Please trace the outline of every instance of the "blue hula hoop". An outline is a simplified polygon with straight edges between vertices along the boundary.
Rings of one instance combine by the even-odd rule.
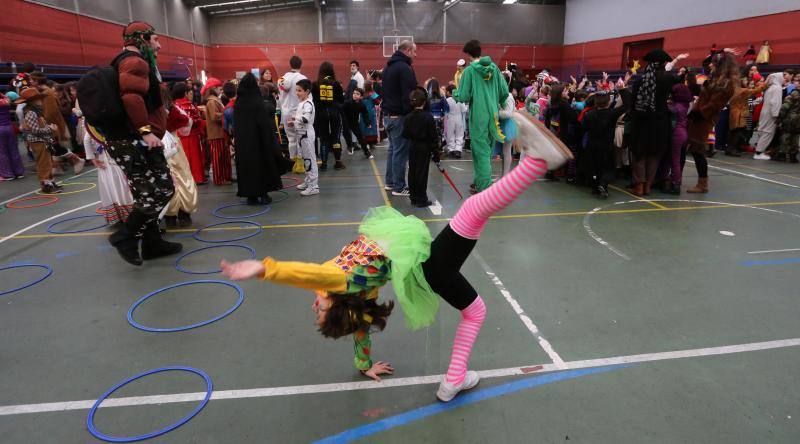
[[[53,270],[50,266],[42,264],[12,264],[4,267],[0,267],[0,271],[11,269],[21,268],[26,267],[36,267],[45,269],[47,272],[45,275],[31,282],[10,290],[0,291],[0,296],[2,296],[25,289],[30,287],[44,280],[52,274]]]
[[[207,226],[199,229],[192,234],[193,238],[201,242],[212,243],[225,243],[239,241],[253,237],[261,233],[264,229],[258,224],[253,222],[241,220],[236,221],[224,222],[213,224]],[[233,223],[246,224],[257,227],[258,230],[254,233],[248,234],[247,235],[231,239],[219,240],[207,240],[200,238],[200,234],[203,230],[214,227],[227,224],[235,224]]]
[[[225,281],[217,280],[196,280],[179,283],[156,290],[148,294],[137,301],[131,306],[127,313],[128,322],[134,327],[143,331],[160,333],[167,332],[175,332],[189,330],[210,324],[224,318],[240,307],[244,299],[244,292],[242,288],[237,285]],[[133,313],[138,306],[151,297],[170,289],[194,284],[219,284],[228,286],[237,290],[239,297],[235,304],[222,314],[209,320],[185,326],[169,328],[157,328],[145,326],[139,323],[133,319]]]
[[[210,376],[201,370],[190,367],[180,366],[170,366],[154,369],[137,375],[117,384],[103,394],[95,403],[92,407],[88,415],[86,423],[89,431],[93,436],[99,439],[110,442],[133,442],[148,439],[162,435],[181,426],[186,423],[199,413],[208,403],[213,391],[213,384]],[[201,403],[192,411],[186,416],[177,422],[157,431],[141,435],[128,437],[111,436],[98,431],[94,424],[94,416],[101,403],[105,400],[113,393],[120,388],[134,381],[149,375],[168,371],[186,371],[200,376],[205,380],[207,388],[205,397]]]
[[[244,218],[249,218],[258,216],[269,212],[272,208],[270,204],[265,204],[263,210],[250,214],[234,216],[228,216],[221,214],[221,210],[228,208],[242,206],[249,206],[245,203],[234,203],[232,204],[228,204],[217,207],[212,212],[213,215],[219,218],[233,220],[238,220]]]
[[[72,231],[59,231],[53,229],[56,225],[74,220],[88,218],[101,217],[105,218],[105,215],[96,214],[91,215],[87,215],[72,217],[60,220],[53,223],[48,226],[47,231],[48,233],[57,234],[66,234],[79,233],[91,231],[99,229],[104,227],[108,225],[108,222],[104,220],[103,224],[98,226],[92,227],[85,229],[76,230]]]
[[[206,250],[217,248],[232,247],[244,249],[249,251],[251,255],[250,259],[256,259],[256,253],[254,249],[246,245],[234,244],[224,244],[222,245],[215,245],[204,247],[187,252],[178,257],[175,262],[175,266],[178,271],[189,274],[213,274],[220,273],[222,269],[217,269],[209,271],[203,271],[201,272],[188,270],[180,265],[181,260],[195,253]]]
[[[284,196],[280,199],[273,199],[270,204],[264,204],[265,209],[251,214],[236,216],[227,216],[222,214],[221,211],[227,208],[242,206],[247,206],[247,203],[233,203],[220,206],[212,210],[212,214],[217,217],[224,219],[235,220],[246,218],[254,217],[265,214],[271,210],[271,205],[285,201],[290,197],[288,193],[281,190],[277,190],[272,193],[280,193]]]

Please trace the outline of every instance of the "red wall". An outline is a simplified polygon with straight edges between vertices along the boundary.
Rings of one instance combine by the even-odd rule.
[[[687,64],[698,65],[712,45],[746,48],[751,42],[757,46],[765,39],[771,40],[774,52],[773,64],[800,64],[800,10],[733,21],[563,46],[484,45],[484,53],[491,56],[502,69],[506,61],[514,61],[523,69],[550,67],[556,72],[568,74],[584,71],[620,68],[624,42],[664,37],[665,50],[674,56],[684,51],[692,54]],[[3,25],[0,29],[0,61],[29,61],[42,64],[86,65],[107,64],[121,47],[121,26],[18,0],[3,0]],[[165,70],[180,69],[175,63],[176,56],[193,60],[192,73],[205,68],[207,75],[230,79],[236,71],[247,71],[251,68],[269,66],[281,74],[289,69],[288,60],[294,53],[304,59],[304,73],[314,78],[319,65],[324,59],[333,62],[340,77],[346,78],[350,60],[358,58],[364,71],[385,66],[381,44],[223,45],[204,46],[162,36],[162,50],[159,56],[159,66]],[[445,81],[452,77],[456,61],[464,56],[461,52],[461,44],[419,44],[414,67],[420,81],[433,76]]]
[[[598,70],[620,70],[624,43],[628,42],[658,38],[664,38],[664,49],[673,57],[685,52],[691,53],[687,64],[698,67],[707,54],[713,42],[720,47],[736,47],[746,49],[751,44],[755,44],[756,52],[764,40],[770,40],[773,51],[772,64],[800,64],[800,11],[789,12],[738,20],[630,36],[563,46],[562,66],[567,73],[576,73],[583,67],[583,72]]]
[[[315,78],[320,63],[327,60],[333,63],[339,79],[349,77],[349,62],[354,59],[359,60],[363,74],[372,69],[382,69],[388,59],[383,57],[382,44],[304,44],[300,45],[280,44],[264,45],[213,45],[210,51],[210,58],[214,61],[212,75],[222,78],[231,78],[236,71],[247,71],[251,68],[260,68],[269,67],[280,75],[289,70],[288,60],[295,53],[303,59],[303,72],[311,78]],[[414,60],[413,66],[420,83],[431,76],[441,80],[450,80],[454,74],[457,60],[466,56],[461,52],[462,45],[426,44],[418,44],[417,56]],[[507,61],[516,62],[520,68],[527,69],[531,67],[534,60],[534,46],[484,45],[484,54],[490,56],[502,69]],[[537,46],[535,50],[535,63],[540,68],[546,66],[559,66],[561,57],[561,46]]]
[[[121,34],[123,29],[120,25],[18,0],[3,0],[3,24],[0,28],[0,58],[4,61],[30,61],[38,64],[75,65],[87,66],[108,64],[122,47]],[[208,52],[208,47],[168,37],[161,37],[162,50],[159,54],[159,66],[165,70],[179,69],[174,64],[176,56],[194,60],[192,71],[202,69],[210,64],[204,62],[203,54]]]

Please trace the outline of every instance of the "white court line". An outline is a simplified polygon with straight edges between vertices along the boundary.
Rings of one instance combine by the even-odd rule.
[[[443,209],[441,204],[438,200],[434,199],[432,204],[428,208],[431,212],[434,215],[438,216],[442,214],[442,209]]]
[[[34,190],[14,197],[6,200],[0,203],[0,207],[8,203],[35,193],[40,190],[38,188]],[[74,175],[68,178],[58,182],[56,182],[60,184],[65,182],[63,181],[69,180],[73,178],[82,176],[89,173],[97,170],[97,168],[92,169],[76,175]]]
[[[632,355],[566,362],[561,369],[555,364],[545,364],[520,367],[512,367],[478,371],[482,378],[495,378],[555,371],[565,369],[578,369],[604,366],[732,354],[800,346],[800,338],[789,339],[714,347]],[[267,397],[325,393],[433,384],[440,383],[443,374],[402,378],[384,379],[380,382],[369,381],[291,386],[248,389],[216,391],[212,393],[211,400],[258,398]],[[108,399],[102,403],[101,408],[110,407],[135,406],[196,401],[202,400],[205,396],[205,392],[184,393]],[[0,406],[0,416],[90,409],[96,401],[92,400]]]
[[[730,169],[720,167],[709,164],[708,167],[711,168],[740,175],[750,178],[767,182],[784,186],[793,188],[800,189],[800,186],[786,183],[762,177],[758,176],[754,174],[745,173],[738,171]],[[687,159],[687,162],[695,163],[692,161]]]
[[[792,248],[790,249],[783,249],[773,250],[753,251],[747,253],[749,254],[761,254],[772,253],[785,252],[800,251],[800,248]]]
[[[1,239],[0,240],[0,244],[14,238],[16,236],[45,223],[60,217],[101,203],[101,201],[96,201],[74,209],[63,212],[33,224]]]
[[[464,169],[454,166],[449,166],[452,168],[459,171],[464,171]]]
[[[473,251],[473,255],[498,289],[527,328],[536,339],[539,344],[548,355],[554,364],[556,369],[565,369],[565,363],[545,337],[541,333],[530,317],[525,313],[518,302],[507,289],[499,278],[492,270],[484,259],[477,253]]]

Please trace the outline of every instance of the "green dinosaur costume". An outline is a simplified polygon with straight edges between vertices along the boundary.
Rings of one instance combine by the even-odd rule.
[[[509,93],[507,84],[498,67],[494,64],[489,56],[484,56],[473,62],[464,70],[460,80],[458,89],[454,92],[453,96],[456,101],[469,104],[469,122],[470,144],[473,158],[474,180],[477,191],[481,191],[489,187],[491,183],[491,150],[494,145],[495,141],[504,142],[505,138],[499,127],[498,112],[501,102],[505,102]]]

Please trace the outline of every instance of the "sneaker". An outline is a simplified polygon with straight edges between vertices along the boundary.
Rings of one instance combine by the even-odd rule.
[[[301,191],[307,189],[307,185],[306,183],[302,183],[298,185],[297,184],[296,189]]]
[[[518,128],[518,135],[517,140],[520,144],[524,153],[532,158],[544,160],[547,164],[549,170],[556,170],[569,160],[573,159],[573,155],[565,145],[559,140],[557,136],[547,129],[539,122],[528,115],[518,112],[513,112],[513,118]]]
[[[51,182],[43,184],[41,190],[43,194],[57,194],[62,192],[60,188],[57,188],[55,184]]]
[[[395,196],[409,196],[410,194],[410,192],[408,188],[404,188],[403,190],[399,191],[392,191],[392,195]]]
[[[753,157],[753,159],[758,160],[770,160],[771,158],[772,157],[764,153],[756,153]]]
[[[73,166],[73,168],[74,174],[78,174],[83,171],[86,161],[82,159],[79,158]]]
[[[347,149],[347,151],[349,155],[353,155],[354,153],[354,148],[352,146],[348,146]]]
[[[385,185],[384,188],[385,191],[391,191],[393,190],[393,186],[387,185]]]
[[[26,176],[23,175],[18,175],[13,178],[18,180],[21,179],[22,179]]]
[[[318,188],[313,188],[315,189],[306,189],[300,192],[300,195],[303,196],[309,196],[319,194],[320,192]]]
[[[474,388],[479,383],[480,378],[476,371],[467,371],[465,378],[458,386],[449,383],[444,380],[442,381],[436,394],[438,399],[443,402],[449,402],[460,392]]]
[[[596,188],[596,193],[599,197],[604,198],[608,198],[609,194],[605,186],[599,185]]]
[[[368,159],[374,159],[374,155],[371,153],[370,152]]]

